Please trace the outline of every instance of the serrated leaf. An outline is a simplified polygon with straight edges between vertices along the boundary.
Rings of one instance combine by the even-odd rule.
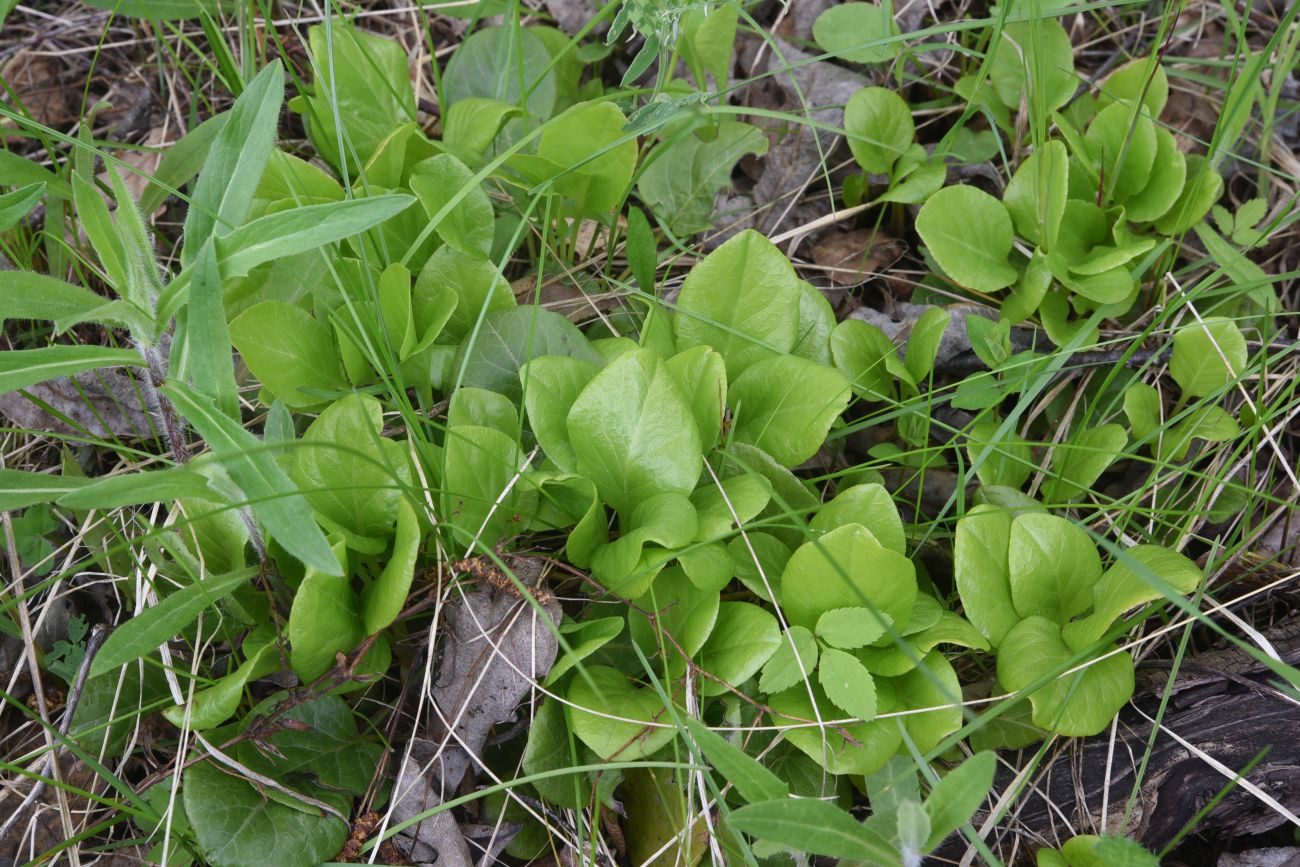
[[[885,626],[882,617],[865,608],[855,607],[846,607],[824,612],[818,619],[815,632],[818,637],[833,647],[843,649],[853,649],[863,647],[873,643],[884,634]]]
[[[813,675],[819,658],[818,645],[811,631],[802,626],[791,626],[787,632],[780,637],[780,642],[774,653],[763,667],[759,685],[761,690],[768,693],[780,692]]]

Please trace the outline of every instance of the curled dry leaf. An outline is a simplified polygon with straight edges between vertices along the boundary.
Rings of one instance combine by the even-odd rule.
[[[131,378],[114,370],[98,370],[35,384],[22,390],[0,395],[0,415],[16,428],[60,434],[92,436],[103,439],[151,437],[153,428],[137,383]]]
[[[555,632],[562,613],[554,598],[538,603],[541,611],[511,589],[468,592],[453,604],[439,636],[443,644],[432,690],[434,703],[433,737],[415,740],[399,772],[392,821],[398,823],[437,806],[458,789],[467,771],[476,765],[493,726],[514,719],[517,706],[528,695],[535,682],[545,678],[555,660],[558,647]],[[419,864],[435,862],[442,867],[474,864],[465,836],[449,812],[443,812],[408,829],[404,835],[412,862]],[[533,561],[520,561],[515,573],[519,574]]]
[[[832,283],[842,286],[855,286],[864,283],[887,268],[904,254],[903,243],[881,232],[868,229],[855,229],[846,232],[837,230],[826,233],[816,243],[811,252],[812,261],[821,268]]]

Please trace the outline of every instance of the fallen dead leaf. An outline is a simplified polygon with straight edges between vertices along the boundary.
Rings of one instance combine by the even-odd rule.
[[[0,415],[17,428],[58,434],[90,436],[109,440],[119,438],[137,439],[152,436],[153,428],[137,385],[130,377],[112,370],[83,372],[71,378],[61,378],[32,385],[25,389],[0,395]]]
[[[811,258],[834,284],[842,286],[856,286],[866,282],[889,267],[903,255],[905,248],[902,243],[880,232],[867,229],[855,229],[848,231],[833,230],[823,235],[812,248]]]
[[[510,587],[499,589],[485,581],[485,589],[467,593],[452,605],[439,637],[442,654],[432,689],[435,715],[434,736],[414,740],[398,774],[391,820],[398,823],[437,806],[455,793],[468,772],[477,765],[492,726],[515,719],[516,708],[551,667],[559,647],[554,632],[562,614],[559,605],[552,597],[540,602],[540,612]],[[474,863],[466,838],[451,812],[444,811],[411,827],[400,836],[410,849],[409,857],[415,864],[437,863],[438,867],[471,867]],[[520,560],[515,567],[521,578],[532,561]]]

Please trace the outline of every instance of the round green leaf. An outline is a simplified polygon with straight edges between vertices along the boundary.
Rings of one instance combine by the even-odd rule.
[[[745,230],[727,241],[694,266],[684,281],[678,300],[675,322],[679,350],[701,345],[711,346],[723,356],[729,377],[735,377],[754,362],[771,355],[790,351],[795,345],[799,320],[799,281],[788,259],[764,236],[753,230]]]
[[[819,532],[826,532],[847,524],[855,523],[866,527],[883,546],[900,554],[905,554],[905,536],[902,522],[893,499],[883,485],[876,483],[868,483],[853,486],[841,491],[835,498],[821,507],[810,523],[810,529]]]
[[[1101,562],[1091,537],[1076,524],[1062,517],[1044,514],[1023,514],[1012,522],[1009,541],[1008,562],[1011,595],[1016,611],[1022,618],[1037,615],[1062,624],[1086,610],[1091,604],[1092,587],[1101,576]]]
[[[676,735],[676,728],[647,725],[653,723],[665,723],[671,720],[653,688],[636,688],[621,671],[605,666],[591,666],[574,676],[566,698],[575,706],[570,708],[571,722],[574,733],[589,747],[604,759],[631,761],[644,758],[671,742]]]
[[[822,445],[833,422],[847,406],[850,395],[849,384],[836,369],[800,357],[787,355],[760,360],[747,368],[732,382],[728,397],[735,420],[731,431],[736,441],[757,446],[784,465],[793,467],[813,456]]]
[[[637,502],[659,493],[690,494],[700,476],[703,460],[699,436],[691,409],[664,363],[651,350],[635,350],[615,359],[584,388],[568,414],[567,429],[579,472],[593,480],[605,501],[626,515]]]
[[[849,2],[827,8],[813,23],[813,37],[823,50],[851,62],[867,64],[883,63],[897,56],[902,48],[900,41],[872,45],[867,43],[878,43],[898,34],[889,9],[873,3]]]
[[[318,809],[304,805],[300,809],[269,798],[242,779],[206,760],[187,768],[183,776],[182,795],[186,814],[204,857],[211,863],[231,867],[259,867],[268,863],[288,867],[312,867],[329,859],[341,849],[348,833],[347,824],[332,815],[321,815]],[[312,796],[332,803],[344,813],[348,810],[348,799],[315,787]]]
[[[915,128],[910,109],[906,102],[894,91],[879,87],[868,87],[855,92],[845,106],[844,121],[849,147],[855,159],[865,172],[872,174],[887,174],[913,143]],[[818,20],[819,24],[832,14],[855,9],[879,9],[871,4],[849,3],[829,8]]]
[[[1000,201],[975,187],[959,185],[945,188],[934,194],[922,207],[916,219],[917,231],[944,272],[959,284],[978,291],[992,292],[1010,285],[1016,280],[1019,272],[1006,260],[1012,249],[1013,237],[1011,216]]]
[[[786,614],[790,623],[813,629],[822,614],[832,609],[850,607],[870,607],[889,616],[897,627],[906,626],[918,591],[913,564],[905,556],[885,548],[863,525],[847,524],[801,546],[791,557],[782,576],[782,592]]]
[[[728,684],[737,685],[744,683],[763,667],[783,643],[775,616],[750,602],[721,602],[713,630],[700,652],[700,663],[703,669]],[[700,679],[700,692],[705,696],[722,694],[727,691],[722,684],[709,679]]]
[[[1132,694],[1134,686],[1133,660],[1126,651],[1090,663],[1080,671],[1059,677],[1030,694],[1034,724],[1066,736],[1089,736],[1102,732]],[[1064,670],[1073,653],[1062,637],[1060,626],[1042,617],[1032,616],[1021,622],[1008,633],[999,650],[997,664],[999,682],[1008,690],[1020,691],[1039,678],[1059,669]]]
[[[1246,366],[1248,355],[1244,336],[1233,320],[1217,317],[1207,317],[1203,321],[1186,324],[1173,338],[1173,353],[1170,363],[1170,373],[1186,397],[1201,397],[1211,394],[1236,379]]]

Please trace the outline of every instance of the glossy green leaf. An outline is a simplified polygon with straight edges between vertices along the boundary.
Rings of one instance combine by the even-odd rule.
[[[1138,57],[1120,66],[1108,75],[1101,83],[1096,98],[1098,106],[1103,108],[1113,102],[1122,102],[1130,105],[1141,101],[1152,118],[1158,118],[1165,107],[1169,94],[1168,78],[1158,58]]]
[[[1102,474],[1120,455],[1127,443],[1127,434],[1121,425],[1107,424],[1094,428],[1077,428],[1066,441],[1055,445],[1051,460],[1051,477],[1043,484],[1042,495],[1046,502],[1068,502],[1087,493]]]
[[[1114,622],[1126,612],[1148,602],[1163,598],[1163,591],[1143,576],[1151,574],[1183,595],[1192,592],[1202,580],[1202,573],[1195,563],[1177,552],[1155,545],[1138,545],[1127,549],[1092,587],[1092,612],[1086,618],[1066,624],[1063,630],[1063,636],[1072,649],[1081,649],[1100,639]]]
[[[651,350],[635,350],[610,363],[585,387],[568,414],[567,427],[580,472],[594,481],[603,499],[621,513],[628,513],[635,504],[655,494],[666,492],[688,495],[694,488],[702,468],[702,452],[691,410],[667,367]]]
[[[687,397],[695,424],[699,434],[702,448],[708,450],[715,444],[721,432],[723,413],[727,398],[727,385],[725,365],[721,356],[707,346],[697,346],[685,350],[667,359],[665,363],[668,371],[674,378],[682,395]]]
[[[379,576],[362,591],[361,607],[364,630],[367,634],[374,634],[392,623],[406,604],[409,591],[414,578],[416,561],[420,551],[422,536],[419,518],[416,512],[404,497],[398,503],[395,533],[392,550]]]
[[[972,463],[980,459],[976,474],[982,484],[1015,488],[1022,487],[1034,470],[1032,450],[1014,431],[1009,432],[1005,439],[997,440],[996,435],[1001,423],[991,420],[978,423],[971,428],[967,446],[967,453]]]
[[[490,549],[504,537],[515,520],[520,490],[519,477],[524,465],[524,455],[515,439],[495,429],[471,425],[449,428],[444,452],[445,464],[444,487],[446,491],[442,515],[456,530],[455,543],[471,553]]]
[[[481,185],[474,182],[474,173],[462,162],[451,154],[439,154],[420,163],[413,169],[409,182],[411,189],[419,199],[428,217],[432,219],[445,207],[450,206],[449,212],[437,224],[436,231],[443,241],[466,253],[488,256],[492,248],[494,233],[494,215],[492,205]]]
[[[1159,127],[1155,131],[1156,137],[1156,153],[1149,178],[1142,189],[1125,200],[1125,216],[1128,221],[1136,223],[1155,221],[1167,214],[1177,201],[1184,188],[1187,171],[1186,157],[1178,149],[1173,133]]]
[[[813,676],[819,659],[819,647],[812,632],[803,626],[791,626],[785,634],[780,636],[778,646],[763,668],[759,686],[763,692],[772,693],[780,692]]]
[[[521,368],[519,376],[524,388],[523,399],[530,425],[547,457],[564,472],[572,472],[576,466],[576,456],[569,440],[567,416],[578,396],[599,370],[598,366],[586,360],[565,356],[541,356],[528,362]]]
[[[349,830],[346,823],[331,815],[322,815],[317,808],[290,806],[269,798],[251,784],[206,760],[186,768],[182,790],[185,809],[200,849],[207,860],[225,867],[252,867],[272,863],[286,867],[312,867],[329,859],[342,848]],[[332,793],[315,790],[313,796],[330,802],[343,812],[348,808],[347,799]]]
[[[685,671],[685,663],[678,648],[693,656],[698,653],[712,633],[717,622],[720,603],[718,591],[698,589],[681,568],[667,568],[658,575],[649,590],[634,600],[638,607],[656,615],[653,622],[644,614],[634,609],[628,612],[629,631],[633,639],[647,656],[655,656],[666,644],[666,654],[663,665],[670,676],[678,677]],[[671,636],[676,645],[666,641],[660,633]]]
[[[1133,660],[1126,651],[1091,662],[1081,671],[1059,677],[1030,694],[1034,724],[1067,737],[1096,735],[1104,730],[1131,695],[1134,687]],[[1044,617],[1032,616],[1022,621],[1009,632],[998,650],[998,679],[1006,689],[1016,691],[1024,689],[1037,679],[1065,666],[1073,652],[1062,637],[1060,627]]]
[[[1064,143],[1052,139],[1022,162],[1008,183],[1003,194],[1003,202],[1011,216],[1020,237],[1048,251],[1054,247],[1068,196],[1068,154]]]
[[[853,63],[874,64],[886,62],[899,55],[903,44],[895,38],[899,33],[897,25],[893,22],[891,7],[866,2],[850,2],[828,8],[819,15],[813,24],[813,37],[821,48],[826,52]]]
[[[1125,197],[1139,193],[1148,183],[1158,148],[1154,122],[1143,112],[1134,116],[1133,109],[1121,103],[1115,103],[1101,110],[1088,128],[1085,137],[1093,170],[1100,176],[1105,178],[1106,193]]]
[[[511,401],[498,393],[471,387],[462,387],[453,394],[450,400],[447,415],[447,427],[452,428],[468,425],[492,428],[513,439],[517,437],[520,429],[520,422],[517,409]]]
[[[376,554],[392,534],[401,495],[395,468],[391,464],[391,453],[381,437],[383,408],[374,397],[353,394],[328,406],[305,431],[299,447],[295,449],[291,475],[314,509],[332,527],[344,533],[350,547]]]
[[[359,796],[365,795],[373,778],[382,749],[379,743],[363,739],[358,732],[358,722],[355,711],[336,695],[322,695],[292,707],[277,718],[291,722],[266,737],[265,741],[278,755],[262,750],[246,741],[238,746],[238,756],[245,765],[261,773],[282,779],[289,774],[307,773],[326,787]],[[276,693],[261,702],[242,723],[241,728],[245,730],[287,697],[286,693]]]
[[[1223,192],[1224,180],[1204,157],[1199,155],[1185,156],[1185,173],[1186,181],[1176,201],[1154,224],[1156,231],[1164,235],[1174,236],[1183,233],[1202,220]]]
[[[718,192],[729,186],[736,164],[746,155],[763,156],[768,150],[768,140],[757,127],[734,120],[720,120],[714,137],[706,142],[694,135],[687,135],[667,141],[652,155],[637,183],[637,193],[642,202],[679,237],[685,237],[711,228],[715,198]]]
[[[244,659],[234,670],[219,678],[212,685],[195,691],[186,703],[164,708],[163,716],[176,727],[187,726],[190,730],[203,731],[219,726],[236,713],[249,684],[280,669],[281,657],[274,630],[269,623],[256,628],[245,639],[241,648]]]
[[[700,650],[699,659],[702,668],[725,683],[735,686],[745,683],[761,669],[784,643],[775,617],[757,605],[739,601],[727,601],[720,604],[714,629]],[[728,692],[722,684],[710,679],[701,679],[700,684],[701,696],[720,695]]]
[[[1208,317],[1199,321],[1188,323],[1175,334],[1173,340],[1173,352],[1169,367],[1170,373],[1186,397],[1202,397],[1213,393],[1234,381],[1245,369],[1248,357],[1245,339],[1235,322],[1221,317]]]
[[[795,466],[813,456],[822,445],[833,422],[846,408],[850,395],[848,381],[833,368],[795,356],[779,356],[760,360],[747,367],[731,384],[728,396],[734,419],[732,434],[737,441],[761,448],[782,464]]]
[[[561,654],[552,667],[546,679],[548,685],[553,684],[591,655],[622,633],[625,621],[623,616],[611,616],[576,622],[567,622],[560,627],[560,631],[569,649]]]
[[[731,238],[695,266],[686,277],[679,296],[675,321],[679,350],[701,345],[711,346],[723,356],[729,378],[734,378],[755,362],[774,354],[788,352],[794,345],[797,335],[799,295],[798,280],[787,258],[767,238],[752,230],[746,230]]]
[[[1019,110],[1024,101],[1032,111],[1041,110],[1049,112],[1066,104],[1073,96],[1078,84],[1073,65],[1074,51],[1068,35],[1060,22],[1053,18],[1029,21],[1008,20],[1003,28],[989,72],[989,78],[1000,101],[1013,110]]]
[[[976,505],[958,522],[954,547],[954,575],[967,619],[996,647],[1005,635],[1019,620],[1012,599],[1008,558],[1012,521],[1012,516],[1002,509],[989,505]]]
[[[958,185],[942,189],[927,200],[916,218],[917,231],[943,270],[959,284],[978,291],[992,292],[1010,285],[1017,279],[1018,273],[1007,260],[1012,248],[1013,237],[1011,216],[1001,202],[975,187]]]
[[[835,366],[851,382],[853,390],[865,399],[876,401],[885,400],[893,394],[895,377],[892,368],[904,369],[897,355],[897,346],[877,327],[858,319],[846,319],[838,324],[832,333],[830,347]]]
[[[605,666],[590,666],[571,682],[567,696],[572,705],[569,712],[573,732],[601,758],[632,761],[649,756],[672,741],[678,734],[656,692],[650,687],[635,687],[621,671]]]
[[[230,322],[231,340],[250,370],[270,393],[292,408],[317,407],[327,400],[320,392],[337,391],[345,386],[332,331],[329,326],[317,320],[302,308],[278,301],[266,301],[248,309]]]
[[[499,100],[480,97],[465,97],[451,105],[443,117],[443,144],[463,159],[482,156],[500,131],[504,122],[520,113],[517,108]]]
[[[1101,562],[1092,540],[1084,530],[1065,518],[1044,514],[1022,514],[1012,522],[1008,551],[1008,567],[1011,596],[1017,613],[1022,618],[1037,615],[1062,624],[1086,610],[1090,605],[1093,586],[1101,576]]]
[[[904,364],[914,382],[921,383],[927,380],[934,368],[935,361],[944,335],[950,325],[950,316],[948,311],[941,307],[928,307],[913,324],[908,339],[904,360]]]
[[[827,532],[843,525],[855,523],[866,527],[883,546],[900,554],[905,554],[905,538],[903,525],[893,499],[883,485],[876,483],[869,483],[853,486],[843,490],[833,499],[821,507],[809,525],[812,530],[819,532]]]
[[[623,130],[628,120],[613,102],[594,102],[581,105],[546,125],[538,142],[538,156],[566,172],[552,183],[555,191],[576,201],[580,213],[599,214],[616,209],[626,194],[636,165],[637,139]]]
[[[455,359],[453,371],[463,371],[461,384],[498,392],[513,400],[519,400],[522,394],[520,370],[528,361],[543,356],[560,355],[573,357],[599,366],[604,360],[576,327],[562,316],[552,311],[533,307],[513,307],[487,314],[478,333],[463,342]]]
[[[690,543],[696,534],[697,526],[695,511],[689,500],[679,493],[666,492],[652,495],[638,501],[631,510],[619,538],[613,542],[599,546],[590,557],[593,576],[605,586],[621,595],[631,597],[640,596],[674,552]]]
[[[365,631],[351,579],[346,574],[330,575],[308,568],[294,597],[288,622],[287,634],[291,647],[289,660],[295,672],[303,682],[310,682],[334,667],[336,654],[353,650],[365,637]],[[340,563],[346,561],[347,555],[343,543],[334,544],[333,554]]]
[[[868,87],[859,90],[850,97],[844,108],[844,122],[849,147],[858,165],[868,174],[888,174],[913,143],[915,129],[910,107],[895,91],[880,87]],[[817,25],[830,18],[852,15],[882,16],[885,21],[890,21],[889,14],[875,4],[847,3],[829,9],[818,18]],[[857,32],[847,31],[840,34],[839,39],[860,41]],[[899,48],[896,43],[892,48],[895,54]]]
[[[449,61],[443,76],[443,87],[446,106],[453,106],[465,98],[486,98],[526,108],[529,113],[538,118],[549,117],[556,105],[556,75],[551,63],[551,56],[542,40],[530,29],[506,26],[489,26],[477,30],[465,40]]]
[[[349,175],[355,177],[360,166],[367,163],[393,128],[416,118],[416,106],[405,51],[400,43],[379,35],[361,31],[341,19],[309,27],[308,37],[314,74],[310,91],[298,105],[303,114],[311,141],[325,160],[337,169],[346,163]]]
[[[858,524],[847,524],[803,545],[792,556],[782,576],[782,589],[786,615],[790,623],[814,629],[821,614],[832,609],[850,607],[870,607],[891,617],[896,627],[904,627],[910,617],[917,591],[914,566],[905,556],[883,547],[867,529]]]

